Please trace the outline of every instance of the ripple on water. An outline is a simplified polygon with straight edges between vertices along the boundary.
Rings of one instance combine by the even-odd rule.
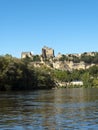
[[[98,119],[97,114],[98,116],[98,109],[97,111],[98,105],[98,90],[92,89],[60,89],[58,90],[49,90],[31,92],[19,93],[12,94],[12,93],[7,94],[3,93],[0,94],[0,130],[26,130],[24,129],[33,130],[37,129],[44,130],[42,129],[57,130],[71,130],[75,129],[76,130],[80,129],[83,130],[92,129],[97,130],[98,126]]]

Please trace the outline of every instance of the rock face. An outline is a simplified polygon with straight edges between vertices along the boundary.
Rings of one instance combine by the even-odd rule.
[[[77,70],[84,69],[84,70],[90,68],[90,67],[96,65],[94,64],[87,64],[81,61],[80,63],[75,63],[71,61],[70,62],[64,61],[65,62],[59,61],[55,61],[57,62],[53,62],[53,68],[61,70],[67,70],[71,71],[77,69]]]
[[[69,66],[70,70],[77,69],[77,70],[84,69],[86,68],[86,64],[85,63],[81,61],[80,63],[75,63],[71,61],[70,62],[66,62],[67,65]]]
[[[60,61],[55,61],[57,62],[53,62],[53,68],[61,70],[71,70],[69,66],[64,62]]]

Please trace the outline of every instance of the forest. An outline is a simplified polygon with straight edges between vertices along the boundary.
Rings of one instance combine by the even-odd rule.
[[[12,55],[7,54],[3,56],[0,56],[0,91],[20,91],[40,89],[50,89],[54,88],[56,84],[55,83],[56,81],[61,82],[81,81],[83,81],[83,86],[81,87],[98,87],[98,66],[96,65],[93,66],[88,69],[84,70],[81,69],[81,70],[66,71],[58,70],[52,68],[52,69],[47,67],[43,65],[42,67],[35,67],[33,66],[31,61],[26,58],[25,59],[21,59],[10,56]],[[83,58],[85,59],[84,56]],[[71,87],[70,85],[69,87]]]

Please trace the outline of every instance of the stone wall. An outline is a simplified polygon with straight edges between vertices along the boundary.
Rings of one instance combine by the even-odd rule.
[[[21,54],[21,58],[26,58],[27,57],[31,58],[33,56],[31,52],[22,52]]]
[[[51,48],[49,48],[45,46],[45,47],[42,48],[42,54],[43,58],[49,58],[54,57],[54,50]]]

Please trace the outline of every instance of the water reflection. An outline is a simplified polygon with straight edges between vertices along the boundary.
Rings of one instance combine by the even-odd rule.
[[[96,89],[86,89],[80,88],[74,89],[76,88],[72,89],[63,89],[40,91],[28,92],[6,93],[0,93],[0,130],[5,129],[9,130],[13,129],[18,130],[23,130],[27,129],[28,130],[42,129],[60,130],[81,129],[85,130],[91,128],[97,129],[98,125],[98,117],[97,119],[98,112],[97,107],[98,109],[98,90]]]

